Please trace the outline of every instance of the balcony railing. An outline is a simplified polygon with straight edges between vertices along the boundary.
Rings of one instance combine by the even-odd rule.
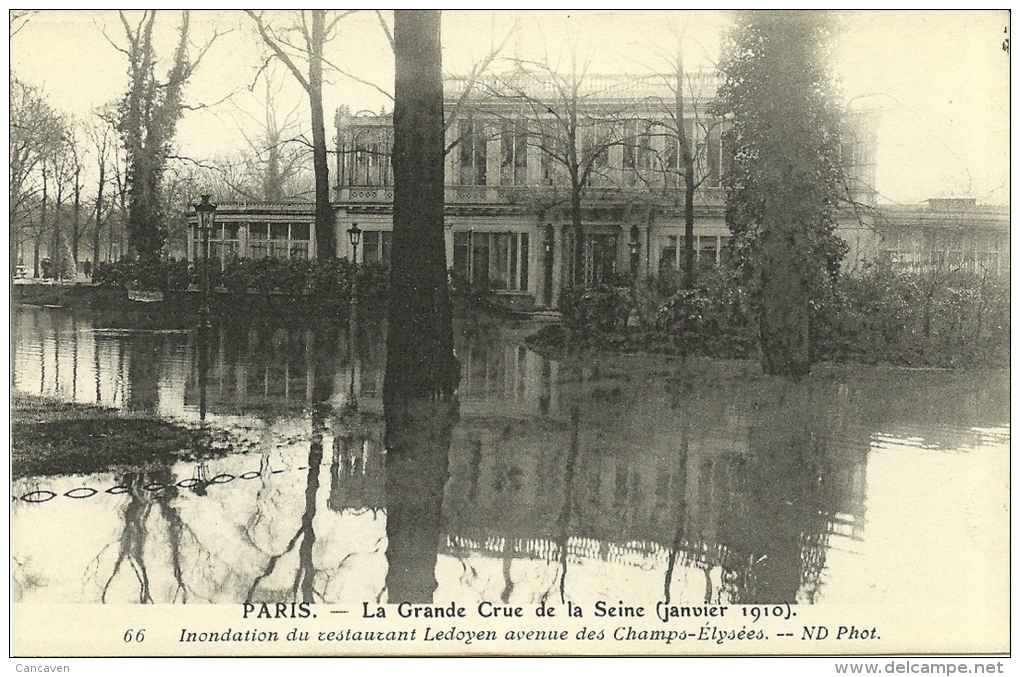
[[[568,186],[486,186],[464,185],[464,186],[445,186],[445,203],[450,204],[476,204],[521,205],[569,200],[570,191]],[[653,188],[589,187],[584,192],[583,200],[587,203],[618,204],[640,202],[663,203],[673,203],[676,199],[671,193],[660,187]],[[342,187],[338,198],[340,203],[377,204],[390,204],[393,200],[393,187]],[[725,197],[725,189],[702,187],[699,191],[698,204],[723,204]]]

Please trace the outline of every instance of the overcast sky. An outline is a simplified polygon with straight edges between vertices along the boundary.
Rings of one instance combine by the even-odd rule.
[[[832,64],[847,102],[880,110],[877,189],[883,202],[915,203],[931,197],[965,196],[991,203],[1009,202],[1009,59],[1002,47],[1009,15],[1004,11],[958,11],[870,12],[841,13]],[[613,11],[445,11],[443,19],[444,70],[461,73],[512,32],[503,53],[524,58],[563,59],[571,52],[590,55],[592,73],[640,73],[657,67],[662,49],[672,49],[676,34],[683,33],[686,63],[712,63],[718,56],[719,36],[731,19],[727,12]],[[116,12],[46,11],[34,16],[10,42],[11,69],[20,77],[44,89],[55,108],[79,115],[120,95],[126,86],[126,59],[109,42],[124,45],[124,34]],[[257,131],[251,118],[260,116],[258,95],[248,91],[262,50],[247,18],[240,12],[193,12],[194,41],[200,44],[216,30],[227,32],[216,40],[186,92],[189,104],[210,104],[232,96],[206,110],[188,112],[179,127],[180,154],[207,160],[245,144],[240,130]],[[340,35],[327,49],[331,61],[386,90],[392,90],[392,55],[373,12],[361,12],[343,20]],[[392,102],[375,89],[334,75],[326,89],[327,135],[332,136],[332,111],[343,103],[355,110],[392,109]],[[300,106],[294,113],[307,129],[307,102],[288,74],[279,72],[285,109]],[[156,18],[162,56],[169,60],[179,13],[165,10]]]

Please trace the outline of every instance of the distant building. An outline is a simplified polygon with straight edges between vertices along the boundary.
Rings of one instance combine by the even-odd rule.
[[[210,258],[224,263],[234,258],[292,258],[307,259],[315,257],[314,217],[315,209],[314,203],[245,203],[222,203],[217,205],[214,227],[210,234]],[[201,243],[195,211],[188,212],[188,230],[187,257],[190,262],[201,257]]]
[[[915,272],[952,272],[957,271],[983,276],[1008,277],[1010,269],[1010,243],[1009,208],[1004,206],[978,205],[974,198],[936,198],[919,205],[899,206],[883,206],[878,212],[874,225],[877,241],[876,250],[872,253],[874,258],[890,262],[903,269]]]
[[[674,93],[665,85],[642,78],[589,76],[575,94],[544,80],[480,83],[465,97],[463,82],[448,85],[446,181],[447,259],[456,277],[509,299],[522,296],[541,307],[553,307],[572,276],[574,237],[569,210],[571,184],[566,156],[575,153],[579,170],[589,173],[580,198],[584,234],[583,279],[586,285],[617,280],[629,274],[647,275],[680,267],[684,239],[682,167]],[[392,228],[392,116],[339,110],[336,116],[338,147],[335,197],[338,231],[357,223],[365,234],[360,260],[387,262]],[[696,72],[688,81],[683,128],[695,158],[695,254],[699,265],[714,265],[726,257],[730,234],[724,218],[726,157],[723,146],[725,120],[713,118],[708,109],[718,84],[716,75]],[[850,159],[850,190],[857,200],[870,204],[873,198],[875,143],[873,118],[857,113],[849,117],[844,151]],[[846,228],[854,241],[864,239],[856,230],[867,227],[848,214]],[[571,130],[562,120],[573,114],[577,122]]]
[[[683,192],[673,93],[663,85],[636,78],[590,76],[571,100],[550,83],[479,83],[465,96],[463,83],[447,84],[446,258],[457,279],[502,297],[507,304],[518,307],[554,307],[572,276],[574,237],[568,206],[572,195],[567,167],[557,159],[569,155],[559,116],[570,108],[577,117],[574,151],[589,174],[581,195],[584,255],[582,277],[586,285],[619,280],[631,274],[648,275],[680,267],[684,239]],[[943,249],[974,270],[1008,271],[1008,216],[1004,210],[977,206],[971,201],[930,201],[926,207],[874,209],[877,117],[858,110],[847,115],[842,149],[847,173],[847,191],[857,208],[846,208],[837,232],[850,244],[847,268],[880,256],[913,269]],[[352,256],[346,232],[355,223],[363,231],[358,262],[389,263],[392,238],[392,115],[341,109],[335,113],[337,150],[333,178],[337,256]],[[723,143],[726,122],[708,113],[718,80],[713,74],[693,74],[684,109],[684,130],[696,159],[695,252],[699,266],[713,265],[726,258],[730,235],[724,219],[726,159]],[[220,203],[210,249],[213,258],[315,257],[314,204]],[[188,256],[195,259],[198,233],[192,212]]]

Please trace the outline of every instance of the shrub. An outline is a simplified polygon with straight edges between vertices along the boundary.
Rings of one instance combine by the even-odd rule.
[[[815,341],[820,359],[843,359],[913,365],[950,366],[1008,363],[1009,329],[1009,289],[1007,281],[953,270],[918,272],[899,271],[889,264],[870,264],[859,273],[840,278],[831,308],[823,308],[818,319]]]
[[[357,292],[359,297],[380,304],[384,303],[388,293],[389,273],[388,269],[381,264],[371,262],[357,266]]]
[[[664,271],[657,276],[638,281],[633,290],[635,324],[630,333],[631,340],[641,348],[679,354],[698,354],[715,357],[746,357],[754,352],[756,333],[746,294],[730,269],[718,267],[704,269],[698,279],[699,285],[693,289],[683,288],[681,275],[674,271]]]
[[[316,260],[263,258],[265,259],[233,259],[222,266],[217,258],[209,260],[209,284],[211,289],[224,289],[231,294],[280,294],[309,297],[319,306],[346,306],[350,299],[351,284],[355,266],[345,259],[330,259]],[[189,267],[187,261],[169,261],[146,263],[126,259],[115,263],[100,263],[94,270],[93,281],[100,286],[126,289],[141,289],[157,291],[180,291],[201,283],[201,264]],[[356,267],[359,297],[377,306],[385,301],[388,285],[388,271],[380,264],[370,263]]]
[[[565,289],[560,296],[560,310],[563,316],[565,327],[574,339],[587,343],[597,343],[611,342],[616,334],[625,328],[633,304],[629,291],[625,288],[603,285],[590,289],[576,287]]]
[[[815,300],[811,311],[812,359],[934,366],[1005,365],[1009,360],[1009,281],[949,271],[941,274],[904,272],[887,265],[873,264],[856,273],[841,276],[828,295]],[[559,301],[566,331],[543,337],[543,345],[562,341],[571,345],[719,357],[753,357],[757,350],[757,327],[751,308],[750,294],[732,269],[720,266],[701,272],[696,289],[683,289],[679,275],[670,271],[638,281],[629,288],[604,285],[591,290],[567,289]]]
[[[93,271],[93,283],[103,287],[111,287],[132,290],[175,291],[187,289],[192,280],[192,273],[187,262],[182,260],[172,260],[152,262],[127,259],[115,262],[100,262]]]

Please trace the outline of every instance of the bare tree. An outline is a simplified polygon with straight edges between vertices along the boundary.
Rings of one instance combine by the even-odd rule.
[[[91,149],[96,165],[96,191],[94,217],[92,235],[92,261],[94,265],[100,261],[101,251],[101,232],[108,207],[104,200],[110,162],[115,151],[113,135],[114,131],[108,120],[104,118],[100,111],[95,111],[86,126],[85,132],[91,145]]]
[[[84,225],[82,221],[82,191],[83,187],[82,178],[87,151],[82,135],[81,121],[75,120],[68,134],[66,148],[69,170],[71,177],[73,206],[70,237],[70,259],[75,269],[66,272],[76,273],[79,260],[80,243]]]
[[[325,10],[302,10],[290,25],[277,28],[266,21],[263,12],[245,11],[254,23],[262,40],[271,51],[273,56],[285,65],[308,95],[311,117],[313,158],[316,193],[316,256],[320,258],[333,258],[336,254],[336,240],[333,225],[334,217],[329,197],[328,167],[322,93],[323,83],[324,45],[336,35],[338,22],[352,12],[337,12],[330,14]]]
[[[60,141],[66,130],[66,120],[48,104],[42,92],[20,80],[12,72],[10,81],[9,184],[9,241],[12,275],[17,263],[16,258],[22,242],[31,237],[33,225],[32,211],[42,188],[42,175],[41,168],[46,158],[59,151]]]
[[[721,151],[721,121],[708,115],[705,104],[707,96],[711,96],[713,87],[708,81],[711,75],[701,71],[689,71],[685,65],[682,32],[676,31],[672,50],[659,50],[666,63],[666,68],[647,79],[665,88],[664,95],[650,95],[645,102],[653,114],[649,122],[656,126],[665,141],[663,154],[658,157],[658,169],[665,177],[665,188],[674,198],[677,209],[684,214],[684,236],[682,265],[684,286],[690,289],[694,285],[696,273],[695,268],[694,206],[696,192],[713,175],[718,182],[721,176],[724,157]]]
[[[239,125],[248,147],[246,151],[233,157],[223,165],[224,172],[223,181],[236,186],[238,191],[250,194],[249,198],[270,201],[285,201],[307,196],[309,192],[305,174],[308,170],[307,151],[313,146],[302,133],[298,121],[300,102],[284,108],[282,94],[283,82],[273,67],[274,63],[267,63],[260,73],[262,84],[261,94],[257,97],[263,114],[256,115],[244,110],[242,114],[258,127],[258,134],[249,134]],[[254,92],[258,83],[257,79],[250,88]],[[314,192],[314,180],[311,187]]]
[[[126,159],[122,154],[118,153],[113,156],[112,172],[113,185],[115,189],[117,220],[108,222],[108,259],[112,261],[125,255],[127,248],[129,222],[127,164]]]
[[[70,253],[66,236],[66,225],[65,202],[74,191],[76,176],[80,167],[74,147],[73,135],[69,130],[62,139],[59,151],[54,154],[48,168],[53,188],[55,192],[52,214],[49,254],[52,276],[57,279],[62,279],[72,272],[72,264],[68,259]]]
[[[486,79],[484,84],[497,117],[524,119],[527,125],[527,135],[542,151],[542,182],[552,186],[565,178],[569,187],[568,208],[572,236],[569,279],[573,286],[584,286],[585,232],[583,222],[582,202],[590,186],[598,179],[610,180],[609,152],[612,147],[633,143],[634,137],[627,132],[627,122],[633,119],[633,101],[619,96],[628,84],[619,80],[607,81],[589,75],[590,58],[579,63],[574,51],[569,68],[564,73],[545,62],[514,59],[514,69],[507,74]]]

